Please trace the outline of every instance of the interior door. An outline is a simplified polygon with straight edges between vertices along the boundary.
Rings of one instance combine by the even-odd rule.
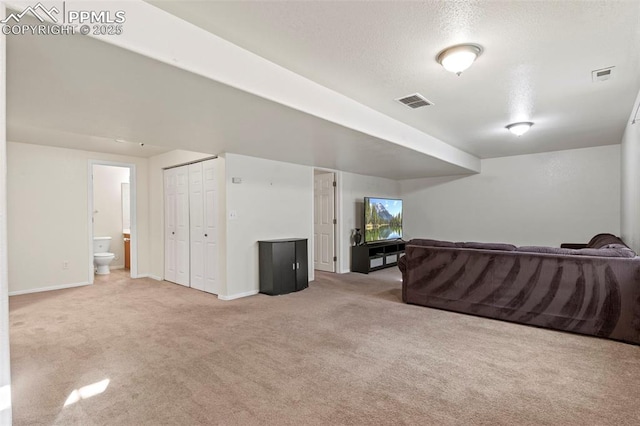
[[[175,283],[188,286],[190,282],[190,249],[189,242],[190,238],[189,225],[189,189],[188,166],[184,166],[176,168],[176,215],[175,228],[176,272]]]
[[[165,264],[164,277],[166,281],[176,282],[176,207],[177,179],[175,169],[164,170],[165,217]]]
[[[334,260],[335,252],[335,186],[334,188],[335,177],[334,173],[321,173],[314,175],[314,268],[322,271],[335,272],[335,262]]]
[[[203,205],[204,257],[204,290],[211,293],[220,294],[220,281],[218,275],[219,248],[218,241],[218,198],[216,174],[216,170],[217,160],[213,159],[202,162],[203,180]]]
[[[199,290],[204,290],[205,251],[204,247],[205,243],[203,192],[203,169],[201,163],[188,165],[189,175],[189,197],[190,237],[190,245],[191,249],[190,256],[190,286]]]

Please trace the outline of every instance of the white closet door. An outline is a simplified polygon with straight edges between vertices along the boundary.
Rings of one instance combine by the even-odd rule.
[[[185,286],[189,286],[190,278],[189,270],[190,272],[189,219],[189,190],[188,167],[183,166],[176,169],[176,219],[175,223],[176,267],[176,278],[174,282]]]
[[[191,248],[190,259],[191,268],[190,272],[191,278],[190,282],[192,287],[200,290],[204,290],[205,252],[204,210],[203,177],[203,170],[202,163],[189,165],[189,192],[190,208],[189,212],[190,220],[190,244]]]
[[[216,174],[216,160],[212,159],[202,163],[203,171],[203,183],[204,225],[204,290],[211,293],[220,294],[220,281],[218,275],[218,203],[218,196]]]
[[[176,282],[176,200],[177,186],[176,169],[164,170],[165,217],[165,266],[164,277],[166,281]]]

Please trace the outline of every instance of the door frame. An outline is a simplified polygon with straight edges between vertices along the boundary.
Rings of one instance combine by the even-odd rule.
[[[337,223],[334,227],[334,250],[336,258],[335,267],[335,273],[343,273],[342,268],[343,225],[342,214],[342,172],[337,170],[319,167],[313,167],[311,172],[312,184],[312,211],[311,222],[312,230],[314,230],[315,198],[315,184],[315,170],[327,173],[334,173],[336,184],[334,188],[334,210],[335,218]],[[314,260],[315,258],[315,240],[311,245],[311,266],[309,269],[315,272]]]
[[[130,232],[130,278],[138,278],[138,252],[137,248],[138,244],[137,221],[137,190],[136,165],[132,163],[128,163],[89,159],[88,162],[88,212],[89,242],[88,283],[94,284],[93,241],[94,234],[93,225],[94,197],[93,172],[93,167],[96,165],[110,166],[128,168],[129,172],[130,196]]]

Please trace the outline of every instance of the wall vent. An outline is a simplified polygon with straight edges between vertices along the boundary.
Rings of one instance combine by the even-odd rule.
[[[435,105],[431,102],[418,93],[413,93],[415,94],[408,95],[395,100],[399,102],[413,109],[414,109],[426,106]]]
[[[592,81],[594,82],[598,82],[610,80],[613,76],[613,72],[614,66],[610,66],[612,67],[609,67],[592,71]]]

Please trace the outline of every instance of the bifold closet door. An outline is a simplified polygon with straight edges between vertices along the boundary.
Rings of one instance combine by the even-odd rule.
[[[165,191],[165,279],[178,284],[189,286],[190,279],[189,232],[189,173],[187,165],[164,171]]]
[[[200,290],[204,290],[204,252],[205,236],[203,214],[204,214],[203,199],[203,172],[201,163],[189,165],[189,196],[190,204],[189,208],[190,220],[190,243],[191,249],[190,256],[190,274],[191,278],[190,283],[191,287]]]
[[[218,233],[217,224],[217,184],[216,179],[215,160],[208,160],[203,162],[190,165],[189,170],[190,196],[191,278],[191,287],[204,291],[216,294],[220,293],[218,274],[218,244],[217,237]]]

